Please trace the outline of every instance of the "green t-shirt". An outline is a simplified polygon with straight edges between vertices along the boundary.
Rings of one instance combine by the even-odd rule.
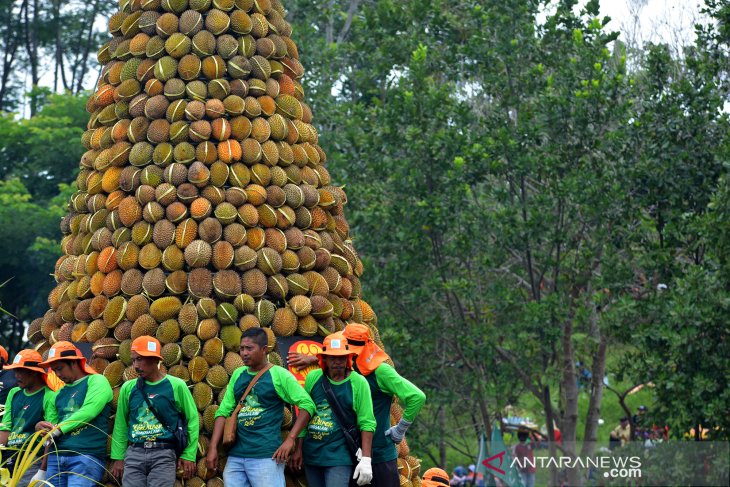
[[[390,426],[390,412],[393,396],[397,396],[404,408],[403,417],[409,421],[413,421],[425,402],[425,394],[416,386],[398,374],[393,367],[383,362],[376,368],[374,372],[365,377],[369,385],[373,401],[373,409],[377,424],[373,439],[372,462],[375,464],[395,460],[398,456],[394,443],[384,434]]]
[[[316,414],[309,423],[303,445],[304,464],[324,467],[333,466],[352,465],[353,461],[342,431],[330,407],[322,382],[324,376],[322,369],[315,369],[308,374],[305,381],[305,389],[311,396],[316,406]],[[366,379],[358,373],[353,371],[344,380],[336,382],[326,378],[331,383],[333,392],[347,417],[346,420],[351,424],[356,424],[361,431],[375,432],[376,428],[372,399],[369,387]]]
[[[47,416],[46,412],[51,409],[54,398],[54,392],[45,385],[41,389],[29,394],[19,387],[15,387],[9,391],[5,406],[5,413],[0,424],[0,431],[6,431],[10,432],[7,443],[7,447],[20,448],[35,432],[35,425]]]
[[[54,424],[60,424],[60,428],[63,434],[55,441],[58,451],[58,455],[65,456],[80,454],[89,455],[102,459],[106,458],[106,445],[113,393],[109,383],[103,375],[93,374],[84,377],[71,384],[66,384],[55,393],[54,402],[46,419]]]
[[[172,440],[173,436],[169,429],[164,427],[151,411],[137,386],[136,379],[125,382],[120,390],[114,426],[111,456],[112,460],[123,460],[128,443],[143,443],[147,441]],[[172,427],[176,424],[181,413],[185,418],[188,428],[188,445],[180,458],[195,462],[198,444],[199,424],[198,412],[191,393],[184,381],[174,376],[167,375],[157,382],[145,382],[145,392],[154,407],[168,426]]]
[[[236,442],[229,452],[229,456],[244,458],[271,458],[281,444],[281,426],[283,419],[283,409],[286,404],[293,404],[313,415],[315,411],[314,403],[290,372],[279,366],[273,366],[258,380],[249,393],[238,415]],[[216,417],[229,417],[233,412],[238,402],[251,381],[258,373],[249,371],[245,365],[235,370],[229,382],[222,402],[216,413]]]

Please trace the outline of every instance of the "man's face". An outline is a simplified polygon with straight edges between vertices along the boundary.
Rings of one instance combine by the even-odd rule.
[[[131,355],[132,359],[132,363],[136,371],[139,376],[145,379],[149,378],[152,375],[158,370],[159,359],[152,357],[147,357],[139,355],[137,352],[132,352]]]
[[[40,373],[29,370],[20,368],[14,371],[16,380],[19,387],[23,389],[31,388],[36,386],[40,378]]]
[[[268,346],[259,346],[249,337],[243,337],[240,343],[240,349],[239,353],[245,365],[249,367],[257,367],[265,362]]]
[[[74,381],[76,376],[74,372],[75,362],[67,360],[61,360],[50,363],[51,370],[65,383],[70,383]]]
[[[324,355],[324,362],[330,375],[335,374],[339,375],[346,373],[347,361],[348,356],[336,356]]]

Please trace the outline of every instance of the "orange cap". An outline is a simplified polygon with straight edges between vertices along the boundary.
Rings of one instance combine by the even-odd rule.
[[[323,342],[322,351],[318,355],[340,356],[351,355],[354,353],[349,349],[348,341],[346,337],[340,332],[328,335]]]
[[[54,391],[58,389],[57,385],[53,381],[49,379],[48,374],[45,369],[41,367],[42,357],[37,351],[30,349],[23,349],[15,357],[12,364],[6,366],[5,369],[24,369],[33,371],[42,374],[43,380],[50,389]]]
[[[97,372],[92,368],[87,365],[86,360],[81,351],[74,346],[71,342],[65,341],[58,341],[48,350],[48,359],[40,364],[41,367],[48,367],[51,363],[62,360],[77,360],[81,362],[81,366],[87,374],[96,374]]]
[[[356,323],[351,323],[346,326],[342,333],[347,338],[350,349],[357,355],[356,364],[358,372],[365,376],[369,375],[379,366],[391,358],[370,338],[370,329],[367,325]]]
[[[350,348],[354,353],[359,354],[367,343],[371,340],[370,335],[370,330],[368,326],[360,323],[349,323],[344,329],[342,333],[347,339]]]
[[[131,347],[131,351],[136,353],[141,356],[148,357],[154,357],[162,360],[160,343],[156,338],[149,336],[141,336],[133,340]]]
[[[0,346],[0,359],[1,359],[6,363],[8,362],[9,358],[9,356],[7,350],[2,346]]]
[[[348,369],[352,368],[352,360],[353,352],[349,348],[347,339],[343,336],[341,332],[337,332],[329,335],[324,338],[322,349],[322,352],[317,354],[319,361],[320,368],[324,370],[325,369],[324,356],[348,356],[347,367]]]
[[[422,485],[425,487],[449,487],[449,477],[447,473],[442,469],[438,468],[431,468],[424,473]]]
[[[46,374],[45,369],[41,367],[42,357],[37,351],[30,349],[26,349],[20,351],[15,357],[12,364],[5,366],[5,369],[17,369],[21,368]]]

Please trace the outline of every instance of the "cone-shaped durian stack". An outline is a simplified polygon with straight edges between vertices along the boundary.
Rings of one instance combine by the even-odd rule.
[[[277,336],[330,334],[351,321],[369,324],[378,340],[375,314],[362,298],[359,277],[364,269],[349,239],[349,228],[342,209],[347,199],[341,188],[332,185],[301,83],[304,71],[281,2],[272,0],[124,0],[109,22],[110,39],[97,54],[103,68],[96,91],[87,102],[90,120],[82,141],[87,150],[81,159],[76,191],[69,203],[69,213],[61,222],[63,255],[54,269],[57,285],[48,298],[50,310],[30,325],[29,337],[42,353],[59,340],[94,343],[92,366],[107,377],[117,394],[123,381],[136,377],[130,358],[131,340],[142,335],[155,335],[163,345],[163,362],[169,373],[188,381],[202,418],[198,476],[185,485],[222,485],[220,478],[211,478],[203,462],[215,411],[232,371],[243,364],[237,352],[242,331],[251,327],[265,327],[274,346]],[[405,444],[401,449],[403,479],[410,477],[416,460],[408,458]],[[272,352],[270,360],[280,364],[281,356]],[[292,424],[288,413],[283,430]]]

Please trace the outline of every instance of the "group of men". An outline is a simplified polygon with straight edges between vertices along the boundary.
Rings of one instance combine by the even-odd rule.
[[[284,469],[287,462],[293,470],[303,470],[311,487],[345,487],[349,485],[400,486],[395,450],[426,400],[422,391],[401,376],[387,363],[389,356],[375,344],[366,325],[349,324],[343,332],[327,336],[317,357],[290,355],[290,363],[300,366],[318,364],[319,368],[309,372],[303,389],[288,369],[268,363],[268,335],[259,327],[243,332],[239,349],[244,365],[233,372],[215,416],[214,427],[205,462],[209,471],[221,471],[224,484],[239,487],[285,487]],[[0,361],[4,374],[12,370],[18,383],[8,391],[5,414],[0,425],[0,441],[11,463],[13,453],[30,442],[47,438],[45,456],[26,471],[17,485],[23,487],[38,479],[57,487],[78,487],[96,485],[104,478],[113,393],[108,381],[88,366],[82,353],[70,342],[57,342],[52,346],[45,361],[35,350],[21,350],[10,365],[6,353],[0,346]],[[199,425],[197,408],[185,381],[163,372],[160,342],[149,335],[134,339],[130,353],[138,378],[124,383],[119,391],[111,445],[111,475],[125,487],[173,487],[177,471],[187,479],[195,475]],[[281,427],[288,404],[295,405],[299,412],[287,436],[282,442]],[[402,418],[391,427],[390,414],[394,395],[404,407]],[[229,442],[225,466],[221,465],[219,450],[224,431]],[[47,373],[48,367],[63,383],[57,391]],[[234,438],[225,421],[232,416]]]

